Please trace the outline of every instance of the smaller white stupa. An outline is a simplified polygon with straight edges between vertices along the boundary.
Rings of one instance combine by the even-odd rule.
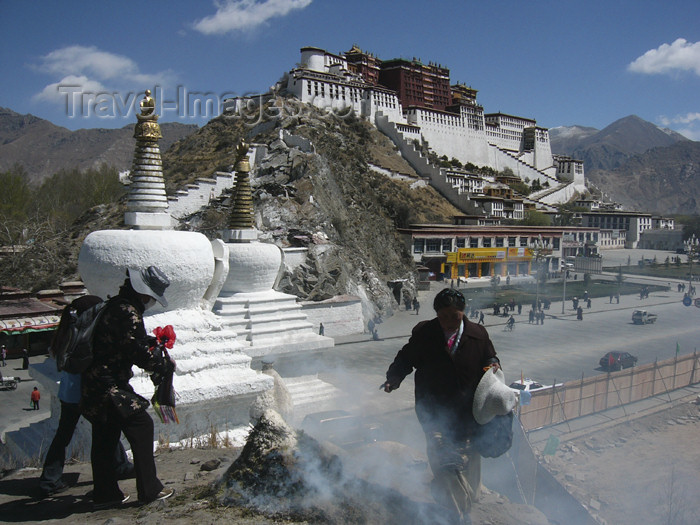
[[[249,148],[244,142],[237,147],[236,178],[233,199],[228,226],[222,233],[228,252],[228,274],[214,305],[214,312],[219,316],[226,331],[237,335],[237,340],[244,345],[243,350],[251,357],[290,353],[334,347],[334,339],[316,334],[295,296],[273,290],[282,265],[282,251],[277,245],[258,242],[258,232],[254,226],[254,212],[249,178],[250,166],[247,154]]]

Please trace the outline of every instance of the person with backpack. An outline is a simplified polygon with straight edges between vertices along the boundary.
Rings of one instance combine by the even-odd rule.
[[[79,404],[81,395],[81,374],[70,373],[60,367],[65,360],[65,352],[75,334],[71,333],[72,318],[101,303],[102,298],[92,295],[88,295],[77,298],[64,309],[49,348],[50,355],[54,358],[60,373],[59,387],[57,396],[61,407],[58,426],[45,458],[40,478],[39,487],[42,497],[47,498],[68,488],[62,478],[65,462],[65,452],[72,439],[76,427],[81,416]],[[128,459],[120,439],[114,451],[118,479],[126,479],[134,476],[134,466]]]
[[[445,288],[435,296],[433,306],[437,315],[434,319],[418,323],[413,329],[409,340],[398,353],[386,373],[386,381],[380,388],[389,393],[399,388],[405,377],[415,369],[415,411],[426,437],[428,459],[433,475],[431,491],[436,502],[445,508],[456,523],[470,523],[469,514],[472,503],[478,500],[481,484],[481,455],[472,442],[480,429],[473,415],[473,402],[477,386],[485,373],[495,373],[501,367],[493,345],[485,328],[466,319],[464,313],[466,303],[464,295],[455,289]]]
[[[94,329],[92,361],[82,376],[81,410],[83,414],[92,424],[92,448],[91,455],[94,487],[93,500],[95,508],[116,507],[130,498],[119,489],[113,452],[122,431],[128,440],[133,454],[138,500],[143,503],[166,499],[175,492],[172,488],[166,490],[158,478],[153,453],[154,423],[147,411],[150,402],[135,392],[129,382],[134,364],[150,373],[155,386],[173,374],[176,364],[161,353],[148,351],[155,339],[147,337],[142,314],[157,303],[168,306],[164,294],[170,283],[165,274],[155,266],[144,268],[130,268],[118,294],[107,302]]]

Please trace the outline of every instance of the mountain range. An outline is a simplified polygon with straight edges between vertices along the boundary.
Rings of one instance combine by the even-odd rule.
[[[700,204],[694,196],[700,195],[700,142],[692,141],[671,130],[661,128],[636,116],[632,115],[618,120],[601,130],[581,126],[557,127],[549,130],[552,152],[583,160],[587,180],[609,200],[623,204],[626,208],[663,214],[694,214],[700,212]],[[22,115],[6,108],[0,108],[0,172],[18,163],[24,166],[32,181],[39,181],[63,168],[88,168],[107,163],[121,170],[129,169],[133,153],[133,124],[117,129],[83,129],[72,131],[32,115]],[[198,126],[175,123],[162,123],[163,138],[160,142],[161,151],[166,152],[173,144],[192,135],[199,130]],[[192,163],[192,148],[180,148],[175,154],[164,157],[165,161]],[[175,177],[167,182],[169,191],[174,191],[179,178]],[[202,166],[188,165],[187,171],[202,173]],[[210,147],[199,139],[192,146],[205,149]],[[209,141],[220,142],[220,138],[209,134]],[[214,169],[206,165],[205,171]],[[187,158],[178,158],[185,153]]]
[[[120,171],[129,169],[132,161],[134,144],[133,133],[134,123],[118,129],[109,129],[97,128],[72,131],[30,114],[23,115],[6,108],[0,108],[0,171],[5,171],[17,164],[23,165],[32,182],[38,182],[62,169],[82,169],[95,168],[104,163],[113,166]],[[197,130],[199,126],[176,123],[162,123],[161,128],[163,136],[160,142],[161,149],[166,150],[174,143]]]
[[[614,122],[602,130],[579,126],[561,127],[549,129],[552,153],[566,155],[583,161],[587,182],[601,192],[606,199],[622,204],[626,209],[651,212],[665,215],[678,214],[696,214],[700,212],[698,197],[700,193],[700,142],[692,141],[673,131],[661,128],[636,116],[628,116]]]

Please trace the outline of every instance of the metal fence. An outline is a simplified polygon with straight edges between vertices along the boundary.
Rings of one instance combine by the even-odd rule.
[[[624,411],[624,405],[651,397],[659,395],[700,382],[700,354],[695,353],[636,367],[568,382],[556,387],[532,393],[531,404],[520,407],[520,417],[523,427],[527,431],[563,422],[616,407],[621,407]]]

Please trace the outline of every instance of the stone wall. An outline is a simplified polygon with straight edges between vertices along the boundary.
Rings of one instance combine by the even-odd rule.
[[[335,337],[363,333],[364,331],[364,325],[361,301],[360,297],[344,295],[346,296],[338,296],[325,301],[315,302],[302,302],[302,312],[306,315],[309,322],[313,325],[317,333],[321,322],[324,326],[324,335],[331,337]]]

